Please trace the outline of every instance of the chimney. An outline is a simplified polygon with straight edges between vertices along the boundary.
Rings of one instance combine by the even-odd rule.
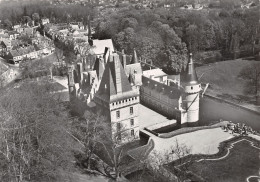
[[[126,55],[124,54],[122,55],[123,65],[124,70],[126,67]]]
[[[115,79],[116,89],[117,93],[122,93],[122,86],[121,73],[120,64],[121,64],[119,59],[119,55],[115,54],[113,56],[114,63],[115,73]]]
[[[77,63],[78,79],[78,81],[80,84],[83,79],[83,70],[82,63]]]
[[[104,60],[101,56],[99,59],[99,79],[101,80],[102,77],[105,69]]]
[[[106,47],[105,46],[104,60],[105,65],[108,61],[110,54],[110,48]]]
[[[69,87],[72,86],[74,86],[75,82],[74,84],[74,73],[73,75],[74,66],[72,65],[68,67],[68,83]]]

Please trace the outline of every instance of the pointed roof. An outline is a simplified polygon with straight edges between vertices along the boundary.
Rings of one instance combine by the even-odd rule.
[[[188,64],[184,73],[182,82],[186,85],[193,85],[198,84],[198,80],[196,72],[193,61],[192,57],[192,53],[190,53],[190,56]]]
[[[134,49],[131,63],[132,64],[138,63],[138,59],[135,48]]]
[[[98,79],[101,79],[103,75],[105,68],[104,59],[101,57],[97,58],[99,57],[97,57],[95,62],[93,70],[95,70],[97,75]]]
[[[100,85],[99,89],[96,95],[97,97],[101,97],[105,100],[110,102],[111,101],[119,100],[123,98],[131,96],[136,95],[133,91],[126,75],[122,65],[119,59],[119,55],[115,53],[109,57],[109,61],[106,65]]]

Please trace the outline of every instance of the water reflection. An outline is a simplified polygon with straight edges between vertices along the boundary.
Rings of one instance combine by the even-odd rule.
[[[201,97],[200,108],[200,125],[207,125],[215,121],[219,121],[219,119],[228,120],[229,120],[235,123],[239,122],[240,123],[244,123],[249,126],[250,126],[255,130],[256,130],[260,131],[260,113],[259,115],[253,112],[248,111],[225,103],[221,102],[205,97],[203,97],[202,99]]]

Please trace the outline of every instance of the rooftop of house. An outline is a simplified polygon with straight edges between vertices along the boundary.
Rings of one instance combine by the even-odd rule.
[[[11,50],[10,52],[11,56],[15,57],[25,55],[35,51],[36,49],[36,47],[35,47],[31,45],[32,46],[22,47],[17,48],[19,49]]]
[[[15,39],[17,40],[11,40],[4,38],[2,40],[2,44],[4,44],[6,46],[14,46],[12,47],[17,46],[22,45],[22,44],[21,40]]]
[[[100,85],[99,89],[96,95],[104,100],[108,102],[113,102],[121,99],[133,97],[138,95],[138,93],[132,89],[122,65],[119,59],[119,55],[115,53],[114,53],[109,57],[109,61],[106,65]]]
[[[94,39],[93,42],[93,46],[94,46],[92,50],[93,50],[94,54],[98,55],[102,55],[104,52],[105,47],[111,48],[109,49],[111,50],[109,51],[114,52],[114,48],[113,44],[112,39],[108,39],[102,40]]]
[[[156,68],[154,69],[143,71],[143,75],[147,77],[151,77],[152,76],[156,77],[167,76],[167,74],[166,73],[161,70],[163,69]]]

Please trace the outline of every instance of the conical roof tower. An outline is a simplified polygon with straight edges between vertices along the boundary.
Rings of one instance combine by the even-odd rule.
[[[194,64],[192,57],[192,53],[190,53],[189,61],[183,76],[183,81],[182,79],[183,84],[188,85],[194,85],[198,84],[198,80]]]

